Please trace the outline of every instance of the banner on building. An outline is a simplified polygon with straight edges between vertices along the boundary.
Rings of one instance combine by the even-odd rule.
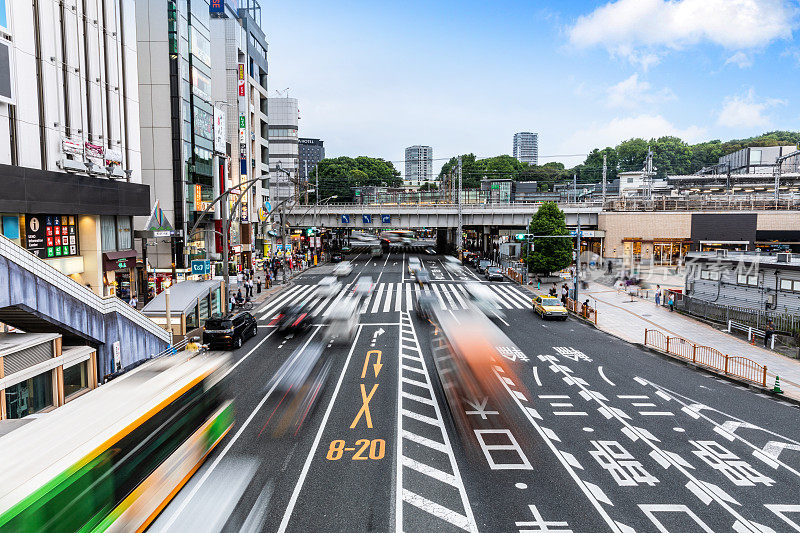
[[[82,140],[77,140],[66,138],[62,139],[62,152],[65,154],[69,154],[78,155],[82,158],[84,154],[84,146]]]
[[[225,153],[226,149],[226,138],[225,131],[226,113],[224,109],[214,106],[213,119],[214,123],[213,127],[214,135],[214,150],[219,153]]]
[[[105,152],[104,147],[100,145],[96,145],[85,141],[84,146],[84,151],[87,158],[104,160]]]
[[[202,189],[200,184],[194,184],[194,195],[195,211],[201,211],[202,199]]]
[[[123,158],[121,150],[110,149],[106,149],[105,152],[105,164],[107,165],[114,164],[120,166],[122,165],[122,158]]]
[[[245,96],[245,63],[239,63],[237,71],[238,73],[238,94],[241,98]]]
[[[224,13],[224,9],[225,5],[224,0],[210,0],[209,8],[209,12],[213,14],[219,14]]]
[[[77,217],[73,215],[51,215],[25,214],[25,248],[32,252],[42,259],[79,255],[79,247]]]

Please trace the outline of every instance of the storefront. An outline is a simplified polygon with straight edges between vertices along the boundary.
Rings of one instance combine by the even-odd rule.
[[[149,271],[148,290],[150,294],[148,300],[153,298],[167,288],[178,282],[185,281],[191,273],[190,269],[176,269],[175,274],[176,279],[173,279],[172,270],[170,269],[151,269]]]
[[[133,294],[138,294],[138,289],[136,283],[135,269],[137,252],[133,249],[113,252],[107,252],[103,254],[104,283],[109,289],[108,294],[114,294],[127,302]]]
[[[662,238],[653,240],[653,265],[674,266],[680,264],[683,258],[690,251],[691,243],[691,239],[671,238]]]
[[[592,260],[602,258],[603,254],[605,233],[603,230],[581,230],[581,257],[585,258],[585,253],[589,253]]]

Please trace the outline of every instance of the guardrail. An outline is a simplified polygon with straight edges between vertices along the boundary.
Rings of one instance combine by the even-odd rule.
[[[677,336],[669,336],[658,330],[645,329],[644,345],[716,371],[734,377],[766,387],[767,377],[767,367],[747,358],[739,356],[730,356],[714,348],[696,344]]]
[[[570,311],[597,325],[597,309],[588,305],[582,304],[570,298],[565,298],[565,307]]]
[[[679,292],[673,292],[677,309],[688,314],[723,323],[734,321],[744,325],[760,329],[772,320],[776,330],[788,332],[800,331],[800,315],[786,314],[778,312],[724,305],[699,299]]]
[[[727,329],[728,333],[732,333],[735,330],[741,331],[747,334],[747,338],[748,342],[754,343],[756,337],[764,338],[767,336],[767,332],[732,320],[728,320]],[[775,339],[776,335],[772,334],[770,337],[771,346],[769,347],[774,350]]]
[[[5,237],[0,236],[0,255],[87,305],[105,314],[115,312],[125,317],[162,340],[170,342],[171,334],[159,326],[148,317],[116,297],[100,297],[91,290],[63,273]]]

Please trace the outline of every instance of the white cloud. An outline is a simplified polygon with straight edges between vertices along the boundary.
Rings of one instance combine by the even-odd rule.
[[[726,65],[730,64],[734,64],[743,69],[752,66],[753,62],[751,55],[746,53],[742,51],[738,51],[728,58],[725,63]]]
[[[605,123],[592,123],[585,129],[576,131],[562,146],[562,150],[572,151],[564,153],[587,153],[594,148],[602,148],[608,146],[615,146],[620,142],[632,138],[640,138],[647,139],[665,136],[676,136],[689,143],[697,142],[703,139],[707,133],[705,128],[692,125],[686,128],[677,127],[661,115],[641,114],[637,116],[625,117],[617,117]]]
[[[638,73],[635,73],[628,78],[612,86],[607,89],[607,104],[609,107],[624,108],[635,108],[645,105],[652,105],[669,100],[676,99],[674,94],[668,87],[657,91],[652,91],[650,83],[644,80],[640,81]]]
[[[568,31],[570,42],[580,48],[604,46],[614,55],[619,55],[646,68],[659,60],[660,55],[671,49],[681,49],[704,41],[732,50],[750,49],[763,47],[778,39],[790,39],[797,24],[798,9],[790,4],[789,0],[617,0],[608,3],[579,18]]]
[[[746,94],[726,97],[723,101],[723,105],[718,117],[718,125],[734,128],[747,128],[766,127],[770,126],[772,122],[770,118],[766,115],[766,111],[774,107],[786,104],[786,101],[778,99],[770,99],[758,100],[752,88]]]

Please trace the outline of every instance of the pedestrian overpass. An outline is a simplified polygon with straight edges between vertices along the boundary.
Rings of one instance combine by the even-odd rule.
[[[60,332],[66,343],[90,345],[98,349],[98,379],[113,372],[115,346],[117,345],[120,365],[124,367],[161,352],[171,344],[171,334],[144,315],[116,297],[101,297],[5,237],[0,236],[0,321],[26,332]]]

